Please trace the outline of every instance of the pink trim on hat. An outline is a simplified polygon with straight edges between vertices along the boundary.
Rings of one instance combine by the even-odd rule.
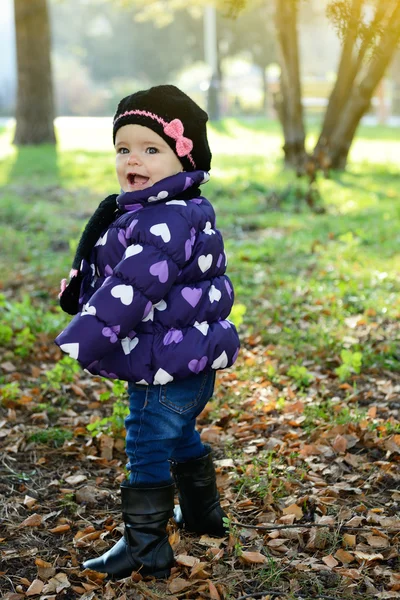
[[[114,125],[120,119],[126,116],[135,115],[146,116],[156,121],[163,126],[164,133],[168,136],[176,140],[176,154],[180,157],[187,157],[192,166],[196,169],[196,165],[190,153],[193,148],[193,143],[191,139],[183,136],[184,130],[184,126],[180,119],[175,119],[170,122],[166,121],[154,113],[142,110],[131,110],[117,116],[114,120]]]

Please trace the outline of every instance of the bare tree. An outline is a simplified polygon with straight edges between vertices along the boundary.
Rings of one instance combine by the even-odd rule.
[[[330,96],[320,135],[312,156],[308,158],[304,146],[304,124],[300,75],[297,26],[300,0],[275,0],[277,39],[280,52],[281,76],[281,90],[275,105],[283,128],[285,143],[285,163],[296,168],[300,172],[305,170],[313,175],[318,167],[326,171],[330,168],[345,168],[353,139],[361,119],[369,109],[375,89],[383,77],[396,51],[400,38],[400,0],[330,0],[328,16],[337,27],[342,38],[342,50],[338,66],[336,81]],[[230,0],[230,4],[238,13],[246,0]]]
[[[274,101],[284,132],[285,145],[284,143],[285,163],[300,169],[305,157],[305,133],[302,102],[299,55],[298,32],[297,28],[298,14],[298,0],[276,0],[276,23],[281,69],[281,81],[280,92]]]
[[[54,106],[50,52],[51,48],[50,31],[48,9],[46,0],[14,0],[18,74],[18,84],[16,118],[17,122],[14,143],[18,145],[49,143],[55,143],[54,120]]]

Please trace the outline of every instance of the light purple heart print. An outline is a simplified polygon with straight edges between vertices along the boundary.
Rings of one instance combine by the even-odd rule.
[[[238,347],[234,354],[232,358],[232,365],[235,362],[238,356],[239,352],[239,348]]]
[[[191,240],[186,240],[185,245],[185,258],[186,262],[191,256],[192,251],[192,247]]]
[[[104,371],[106,370],[101,370],[100,372],[100,376],[101,375],[104,377],[112,379],[118,379],[118,375],[114,374],[115,373]]]
[[[134,219],[129,225],[126,230],[125,233],[126,240],[132,237],[132,233],[134,228],[138,222],[138,219]]]
[[[106,277],[111,276],[113,272],[113,270],[110,265],[107,264],[105,268],[104,275]]]
[[[148,316],[152,308],[152,303],[150,300],[146,305],[143,316],[143,319]]]
[[[223,256],[224,255],[220,254],[217,262],[217,268],[219,268],[221,266],[223,258]]]
[[[190,177],[186,177],[185,184],[183,189],[185,190],[192,186],[194,182]]]
[[[203,200],[202,198],[194,198],[189,201],[192,202],[198,205],[202,204]]]
[[[125,248],[127,247],[126,238],[126,232],[122,229],[120,229],[118,233],[118,240]]]
[[[136,212],[142,209],[143,207],[140,203],[136,203],[134,204],[129,204],[125,205],[125,209],[131,212]]]
[[[182,331],[175,329],[170,329],[166,335],[164,336],[163,343],[165,346],[174,343],[178,344],[179,343],[183,340],[183,335]]]
[[[184,299],[194,308],[198,303],[199,302],[202,295],[202,290],[198,288],[192,288],[186,287],[182,289],[181,293]]]
[[[117,336],[120,332],[120,325],[116,325],[118,326],[113,326],[112,328],[108,327],[103,328],[102,330],[102,334],[104,337],[108,337],[110,338],[110,342],[113,343],[117,342],[118,338]]]
[[[230,285],[229,281],[225,279],[225,286],[229,295],[230,298],[232,298],[232,293],[233,291],[231,286]]]
[[[231,328],[231,323],[230,325],[229,321],[225,320],[221,320],[220,319],[219,324],[225,329]]]
[[[149,270],[150,272],[153,276],[157,276],[160,282],[164,283],[168,280],[169,274],[168,264],[166,260],[164,260],[151,265],[151,266]]]
[[[188,364],[189,369],[194,373],[198,374],[200,372],[204,369],[208,361],[207,356],[203,356],[200,360],[195,359],[191,360]]]

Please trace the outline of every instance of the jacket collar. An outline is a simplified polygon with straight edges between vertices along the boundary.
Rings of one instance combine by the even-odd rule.
[[[163,179],[150,187],[132,192],[122,192],[116,199],[117,205],[121,211],[127,212],[130,211],[135,211],[143,207],[144,205],[165,202],[176,198],[184,193],[190,193],[190,188],[197,189],[197,186],[209,180],[209,174],[203,171],[182,172]]]

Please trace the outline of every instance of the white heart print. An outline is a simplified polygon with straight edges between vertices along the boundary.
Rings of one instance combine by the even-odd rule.
[[[105,236],[100,237],[96,243],[95,246],[104,246],[106,244],[108,235],[108,229],[104,235]]]
[[[77,359],[79,354],[79,343],[68,343],[60,345],[60,349],[64,352],[68,354],[72,358]]]
[[[131,339],[128,337],[125,338],[120,341],[125,355],[127,355],[136,347],[139,342],[139,341],[138,337],[133,337],[135,338]]]
[[[219,290],[213,285],[212,285],[209,291],[209,298],[211,303],[215,302],[214,301],[218,302],[220,300],[221,296],[222,295],[220,290]]]
[[[228,363],[227,353],[224,351],[220,354],[220,356],[215,359],[211,366],[214,369],[225,368]]]
[[[125,258],[128,258],[138,254],[142,252],[144,247],[139,244],[135,244],[128,247],[125,252]]]
[[[173,381],[173,376],[171,375],[163,369],[159,368],[155,375],[153,383],[155,385],[164,385],[168,383],[169,382]]]
[[[207,221],[204,229],[203,232],[208,235],[212,235],[216,233],[214,229],[212,228],[211,223],[212,222]]]
[[[162,311],[166,310],[167,306],[167,303],[163,300],[162,300],[156,304],[154,304],[148,314],[147,316],[142,319],[142,322],[146,322],[150,320],[153,321],[154,319],[154,309],[157,309],[158,311]]]
[[[187,203],[183,200],[172,200],[165,203],[167,205],[178,205],[187,206]]]
[[[151,202],[162,200],[168,197],[168,192],[166,191],[160,191],[157,196],[152,196],[148,198],[148,201]]]
[[[120,284],[111,289],[111,294],[115,299],[120,299],[123,304],[127,306],[131,304],[133,299],[133,295],[134,295],[132,286],[123,284]]]
[[[205,336],[207,335],[209,327],[209,324],[205,321],[200,323],[196,321],[193,326],[197,329]]]
[[[96,314],[96,307],[94,306],[92,306],[87,303],[87,304],[84,305],[82,309],[81,316],[90,315],[95,316]]]
[[[170,231],[166,223],[162,223],[154,225],[150,228],[150,233],[151,233],[156,236],[161,236],[161,237],[165,243],[169,242],[171,240],[171,236]]]
[[[212,254],[207,254],[209,255],[201,255],[198,259],[198,264],[202,272],[204,273],[211,267],[213,260]]]

